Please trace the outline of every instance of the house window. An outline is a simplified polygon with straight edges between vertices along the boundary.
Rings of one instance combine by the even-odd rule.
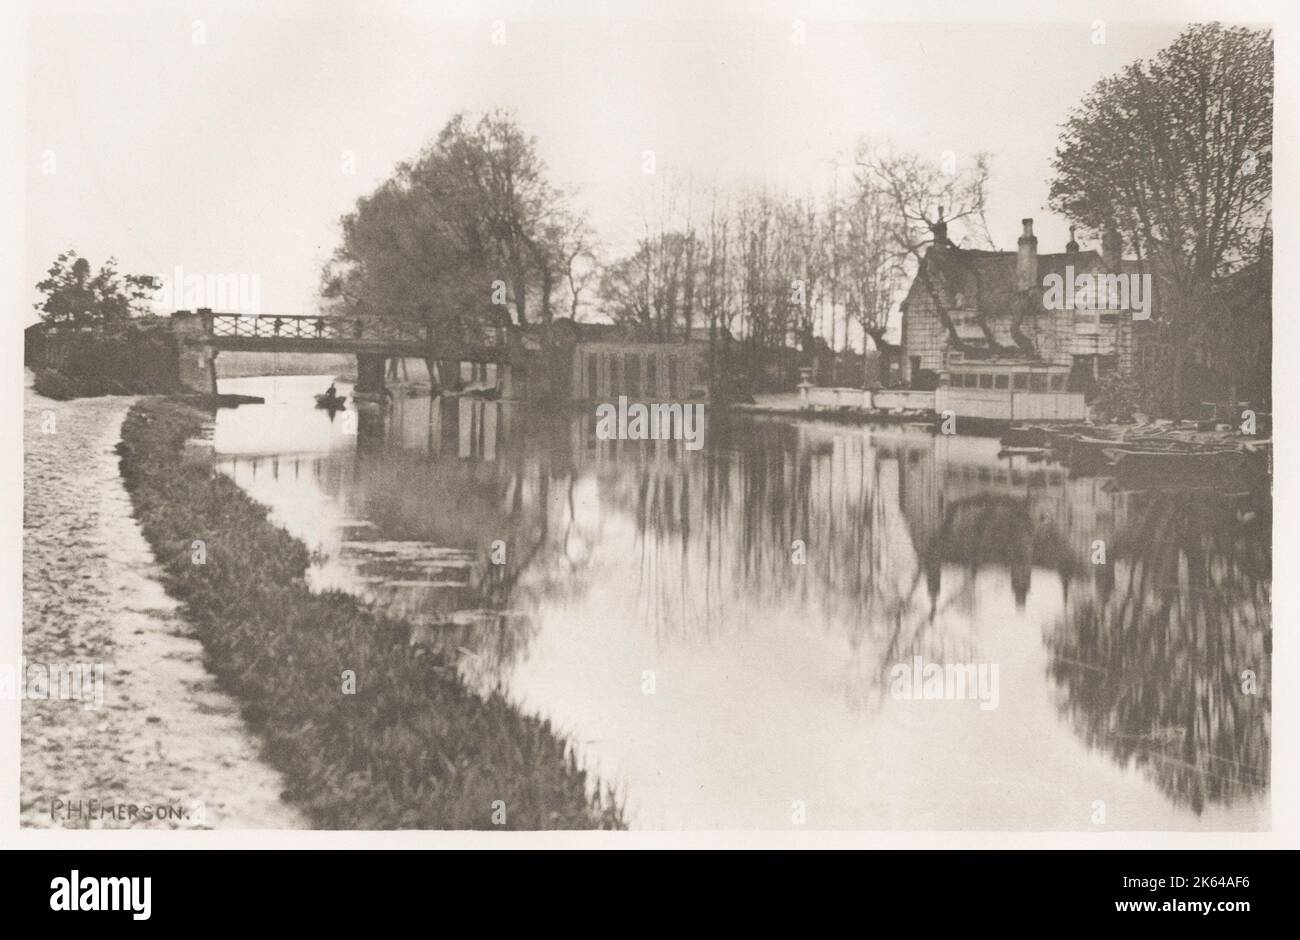
[[[598,359],[597,355],[593,353],[589,353],[586,357],[587,387],[588,397],[594,400],[598,395]]]
[[[1009,388],[1010,380],[1010,376],[1005,374],[1000,374],[995,376],[995,383],[994,387],[997,389],[1004,390]]]
[[[1045,373],[1030,373],[1030,390],[1036,392],[1046,392],[1049,388],[1048,375]]]
[[[1050,377],[1050,387],[1052,391],[1063,391],[1065,388],[1066,376],[1063,374],[1055,374]]]
[[[656,396],[658,392],[657,361],[658,358],[656,354],[650,354],[646,360],[646,394],[651,397]]]
[[[979,384],[979,388],[984,389],[991,389],[993,386],[993,376],[990,374],[980,374],[978,378]]]
[[[1029,373],[1016,373],[1013,377],[1013,388],[1017,390],[1027,390],[1029,386]]]
[[[615,395],[620,394],[623,390],[621,384],[619,365],[622,357],[613,355],[608,356],[609,372],[609,393]]]
[[[674,356],[669,356],[667,364],[667,375],[668,387],[667,391],[669,399],[676,399],[678,392],[678,359]]]

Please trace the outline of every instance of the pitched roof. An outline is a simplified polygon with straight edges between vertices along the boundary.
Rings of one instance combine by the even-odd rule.
[[[1017,324],[1024,333],[1033,329],[1031,317],[1039,313],[1056,313],[1046,306],[1045,278],[1052,273],[1066,279],[1068,267],[1073,267],[1075,273],[1102,273],[1102,256],[1095,250],[1038,255],[1035,285],[1025,291],[1016,287],[1018,252],[959,248],[949,243],[943,246],[933,246],[926,252],[910,291],[928,291],[933,288],[951,326],[950,339],[955,332],[956,346],[972,356],[1018,353],[1032,358],[1032,352],[1016,340]],[[1143,267],[1137,260],[1121,261],[1121,271],[1108,273],[1139,273]]]

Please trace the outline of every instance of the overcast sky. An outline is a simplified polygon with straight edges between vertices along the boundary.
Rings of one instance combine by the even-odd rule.
[[[27,53],[26,120],[30,167],[27,191],[26,268],[33,284],[59,251],[72,246],[97,264],[111,253],[131,272],[257,275],[264,312],[312,312],[321,264],[338,241],[338,217],[434,136],[454,111],[509,107],[537,138],[555,181],[574,188],[610,252],[627,246],[636,235],[650,178],[642,173],[642,152],[654,150],[658,171],[701,181],[766,181],[801,194],[828,189],[834,161],[866,134],[935,158],[952,149],[961,164],[979,150],[992,154],[991,229],[999,248],[1014,248],[1020,217],[1035,216],[1040,251],[1063,251],[1066,223],[1045,211],[1049,164],[1060,120],[1096,80],[1138,57],[1149,57],[1178,34],[1181,25],[1107,23],[1104,45],[1093,43],[1093,25],[879,24],[806,20],[806,43],[792,42],[795,15],[762,17],[702,20],[617,18],[605,11],[563,20],[504,16],[505,43],[493,44],[497,15],[446,15],[447,4],[387,6],[381,18],[352,4],[324,4],[326,16],[299,5],[143,6],[133,16],[84,13],[77,7],[32,19]],[[347,152],[355,154],[355,173],[344,172]]]

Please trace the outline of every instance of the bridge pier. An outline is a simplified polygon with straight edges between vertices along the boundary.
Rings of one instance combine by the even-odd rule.
[[[215,369],[215,360],[218,352],[211,342],[211,310],[200,309],[196,315],[187,311],[178,311],[172,314],[173,333],[176,344],[178,381],[185,389],[207,395],[217,395],[217,383]]]
[[[386,358],[383,354],[371,353],[358,353],[356,357],[358,365],[357,372],[358,377],[354,390],[354,399],[362,401],[383,401],[385,389],[385,366]]]

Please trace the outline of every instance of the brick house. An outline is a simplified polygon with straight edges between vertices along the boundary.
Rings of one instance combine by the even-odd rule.
[[[950,243],[943,218],[933,226],[934,242],[923,257],[902,306],[902,381],[912,387],[932,387],[952,381],[1041,382],[1044,389],[1090,393],[1098,379],[1112,371],[1131,372],[1150,325],[1136,321],[1130,309],[1087,309],[1053,306],[1044,284],[1054,273],[1063,281],[1083,274],[1101,278],[1144,273],[1140,262],[1122,258],[1122,242],[1115,233],[1105,235],[1101,252],[1080,249],[1072,237],[1061,253],[1039,254],[1032,219],[1024,219],[1016,251],[969,250]],[[1027,373],[1028,377],[1016,380],[1016,373]],[[990,372],[988,380],[974,373]]]

